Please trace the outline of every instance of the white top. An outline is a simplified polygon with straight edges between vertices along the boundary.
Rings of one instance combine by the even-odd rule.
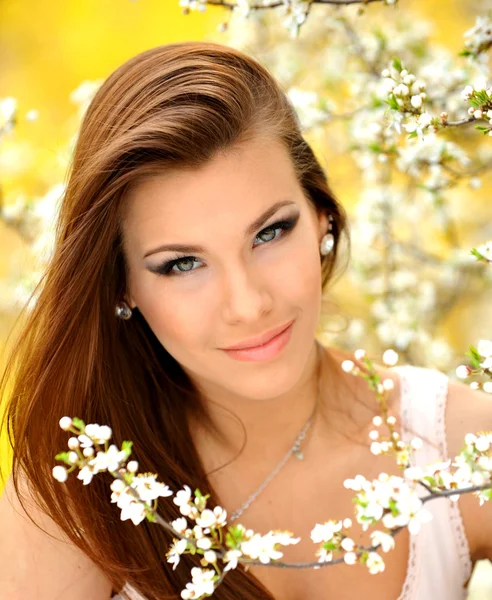
[[[468,545],[458,503],[443,498],[429,501],[425,507],[434,515],[432,521],[423,525],[418,535],[411,535],[407,573],[402,591],[397,600],[463,600],[467,598],[467,591],[464,585],[471,575],[472,567]],[[408,443],[413,436],[422,436],[424,445],[413,457],[412,466],[424,466],[429,463],[448,458],[445,425],[445,412],[447,396],[448,378],[439,371],[411,366],[394,367],[401,380],[401,427],[402,439]],[[125,596],[115,595],[111,600],[147,600],[128,584],[124,588]],[[419,495],[426,495],[427,491],[423,488],[419,488]],[[426,442],[427,438],[433,445]]]

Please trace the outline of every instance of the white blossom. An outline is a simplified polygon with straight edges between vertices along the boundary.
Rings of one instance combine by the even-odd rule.
[[[148,473],[149,474],[138,474],[132,481],[131,486],[136,492],[141,500],[148,503],[160,497],[170,497],[173,493],[168,486],[156,480],[157,475]]]
[[[335,534],[340,532],[342,528],[342,521],[329,521],[323,524],[316,524],[311,533],[311,540],[315,543],[319,543],[326,542],[331,540]]]
[[[52,470],[53,477],[58,481],[63,483],[63,482],[67,481],[68,477],[68,473],[65,467],[61,466],[54,466]]]
[[[383,559],[378,553],[374,552],[370,552],[367,560],[366,564],[371,574],[376,574],[382,572],[385,568],[385,564]]]
[[[477,349],[478,352],[482,357],[487,358],[492,356],[492,341],[483,339],[482,339],[478,342]]]
[[[394,537],[388,534],[378,530],[376,530],[370,533],[371,541],[373,546],[380,546],[383,552],[388,552],[395,547],[395,541]]]
[[[212,595],[215,589],[215,585],[214,581],[216,574],[214,570],[206,569],[202,569],[198,567],[193,567],[191,571],[192,581],[186,584],[186,588],[181,592],[181,596],[183,599],[200,598],[205,595]]]
[[[241,551],[237,550],[228,550],[225,554],[223,560],[226,564],[224,571],[225,572],[236,568],[238,564],[238,560],[242,555]]]
[[[179,564],[181,555],[184,553],[187,548],[187,539],[180,539],[174,541],[167,554],[167,561],[173,565],[173,571],[177,566]]]

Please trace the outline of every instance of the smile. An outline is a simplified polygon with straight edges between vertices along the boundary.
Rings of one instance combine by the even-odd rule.
[[[291,321],[288,325],[283,328],[279,333],[277,333],[265,343],[254,346],[239,348],[226,348],[222,349],[228,356],[236,360],[254,362],[270,360],[278,356],[288,343],[291,337],[294,321]]]

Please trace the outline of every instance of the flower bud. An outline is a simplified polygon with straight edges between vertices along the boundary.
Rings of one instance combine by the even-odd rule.
[[[343,539],[341,543],[341,547],[348,552],[352,552],[355,546],[354,542],[351,538],[347,537]]]
[[[58,481],[63,483],[64,482],[68,479],[68,473],[65,467],[61,466],[55,466],[52,470],[53,477]]]
[[[343,361],[341,366],[343,371],[350,373],[354,370],[354,362],[350,360],[347,360]]]
[[[71,464],[75,464],[79,461],[79,457],[77,453],[73,451],[69,452],[68,458],[71,463]]]
[[[212,563],[216,562],[217,558],[217,557],[216,553],[212,550],[208,550],[204,553],[204,557],[205,559],[208,563]]]
[[[394,389],[394,384],[393,380],[389,379],[385,379],[383,382],[383,388],[387,391]]]
[[[370,450],[372,454],[376,455],[380,455],[381,453],[381,444],[377,442],[373,442],[370,447]]]
[[[69,449],[74,450],[80,447],[80,443],[78,439],[75,437],[71,437],[68,441],[68,445]]]
[[[72,425],[72,420],[70,417],[66,416],[65,416],[61,418],[59,422],[59,425],[63,430],[68,431]]]
[[[129,472],[131,473],[135,473],[138,469],[138,462],[134,460],[128,462],[126,467]]]
[[[389,366],[393,366],[397,364],[398,360],[398,355],[394,350],[390,349],[389,349],[384,352],[384,353],[382,358],[385,365]]]
[[[468,378],[470,371],[469,367],[465,365],[459,365],[456,369],[456,374],[458,378],[463,379]]]

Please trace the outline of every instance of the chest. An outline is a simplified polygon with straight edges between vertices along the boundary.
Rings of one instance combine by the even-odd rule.
[[[393,460],[386,457],[372,457],[366,449],[362,448],[360,452],[355,452],[344,461],[337,460],[336,468],[321,457],[309,463],[292,459],[235,522],[262,534],[277,529],[290,531],[301,540],[298,544],[282,548],[283,555],[282,562],[295,563],[316,562],[315,552],[319,546],[309,538],[315,523],[348,518],[352,519],[351,537],[358,543],[370,546],[369,532],[364,532],[354,519],[353,491],[344,489],[343,481],[360,473],[369,478],[376,477],[382,472],[396,475],[400,473]],[[366,566],[341,564],[316,568],[282,568],[271,566],[251,566],[250,571],[270,592],[278,600],[351,600],[362,597],[368,600],[396,600],[400,597],[406,579],[409,556],[409,535],[406,529],[397,535],[395,549],[383,555],[386,565],[385,572],[372,576]],[[230,514],[241,505],[255,488],[255,484],[244,478],[241,484],[231,485],[231,480],[217,476],[213,484],[221,499],[221,504]]]

